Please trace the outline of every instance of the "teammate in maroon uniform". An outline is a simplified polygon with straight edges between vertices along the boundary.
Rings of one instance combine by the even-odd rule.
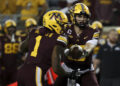
[[[38,25],[37,26],[37,21],[36,20],[32,18],[28,18],[25,22],[25,30],[23,32],[22,30],[20,36],[22,41],[23,41],[27,38],[29,34],[32,30],[33,29],[35,29]],[[28,51],[24,52],[24,55],[22,56],[22,60],[25,61],[26,57],[27,59]]]
[[[65,47],[67,42],[65,37],[63,36],[58,35],[61,34],[62,30],[62,28],[63,24],[68,22],[67,17],[65,14],[59,11],[48,11],[43,17],[43,27],[42,27],[35,29],[34,29],[30,32],[29,37],[26,41],[26,43],[25,42],[21,45],[21,50],[24,50],[22,47],[23,46],[27,43],[29,49],[28,50],[28,56],[25,62],[25,63],[19,71],[18,74],[18,84],[24,86],[46,86],[44,78],[45,76],[45,74],[49,67],[51,67],[51,57],[53,49],[56,44],[59,44]]]
[[[92,53],[91,53],[93,49],[97,44],[97,39],[99,36],[99,32],[89,27],[89,22],[90,14],[89,10],[87,6],[81,3],[78,3],[73,6],[74,7],[70,10],[71,14],[71,18],[73,23],[69,29],[67,26],[67,30],[66,33],[68,37],[68,47],[74,44],[77,44],[83,47],[83,54],[81,58],[64,58],[63,60],[65,65],[73,69],[73,70],[79,68],[82,70],[88,69],[92,70],[83,75],[78,83],[82,84],[80,85],[83,86],[98,86],[98,84],[94,72],[93,74],[92,59]],[[67,74],[69,77],[69,73],[64,71],[63,69],[60,65],[61,51],[62,53],[64,52],[60,50],[63,48],[60,46],[55,46],[53,53],[55,53],[54,54],[52,58],[52,65],[53,69],[59,76],[56,81],[55,86],[66,86],[67,82]]]
[[[0,43],[2,47],[1,50],[2,48],[2,56],[1,60],[2,64],[1,62],[2,66],[2,75],[1,77],[2,81],[2,85],[5,86],[12,83],[16,81],[17,64],[18,54],[18,50],[19,44],[20,40],[19,42],[19,37],[15,35],[16,29],[16,25],[15,21],[11,20],[7,20],[5,23],[4,32],[6,33],[1,37],[0,38]]]

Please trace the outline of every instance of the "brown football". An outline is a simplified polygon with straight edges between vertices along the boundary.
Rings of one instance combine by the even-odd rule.
[[[78,59],[82,56],[83,50],[76,46],[77,47],[75,47],[72,49],[70,49],[69,54],[70,57],[72,57],[72,59]]]

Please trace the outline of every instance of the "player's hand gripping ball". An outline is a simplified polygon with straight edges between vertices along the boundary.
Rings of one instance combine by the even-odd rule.
[[[71,57],[73,59],[80,59],[83,54],[83,50],[82,47],[76,44],[74,45],[73,45],[69,48],[71,49],[66,49],[65,52],[65,56],[67,57]]]

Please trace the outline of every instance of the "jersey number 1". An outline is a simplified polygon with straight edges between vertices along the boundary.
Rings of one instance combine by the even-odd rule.
[[[40,42],[42,38],[42,36],[37,36],[36,38],[36,42],[34,48],[35,49],[31,52],[31,56],[36,57],[37,56],[37,52],[40,45]]]

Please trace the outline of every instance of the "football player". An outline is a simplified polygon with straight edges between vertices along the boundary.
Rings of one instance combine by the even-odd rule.
[[[55,10],[54,11],[50,11],[46,13],[43,17],[43,26],[37,28],[32,30],[29,34],[29,37],[24,42],[21,46],[21,50],[25,50],[23,48],[23,46],[28,45],[25,47],[28,47],[28,56],[26,60],[24,65],[21,68],[18,73],[18,84],[22,86],[46,86],[47,83],[45,83],[45,78],[44,78],[47,71],[51,66],[51,57],[53,49],[56,44],[63,46],[67,46],[66,45],[67,42],[65,37],[60,35],[63,31],[62,32],[62,27],[65,25],[63,24],[68,22],[67,16],[63,13],[59,11]]]
[[[27,19],[25,22],[26,32],[29,32],[33,29],[37,27],[37,21],[35,19],[31,18]]]
[[[1,60],[2,64],[2,77],[1,75],[2,81],[2,85],[5,86],[15,82],[16,80],[17,65],[18,67],[17,63],[18,55],[18,49],[20,41],[18,36],[16,36],[16,22],[13,20],[9,19],[8,21],[7,19],[4,25],[4,30],[5,34],[1,37],[0,38],[0,43],[2,47],[1,50],[2,48],[2,56]]]
[[[37,27],[37,21],[33,18],[28,18],[25,22],[25,29],[23,30],[17,30],[18,36],[22,37],[21,38],[21,41],[24,41],[27,37],[30,31],[35,28]]]
[[[33,28],[34,30],[38,25],[37,26],[37,21],[33,18],[28,18],[25,22],[25,30],[21,32],[20,36],[22,41],[24,41],[27,37]],[[26,50],[26,52],[25,51],[22,57],[22,59],[24,62],[27,57],[28,53],[27,52],[29,50]]]
[[[67,27],[66,34],[68,38],[67,37],[68,43],[67,45],[68,47],[74,44],[77,44],[84,48],[83,49],[83,50],[81,58],[72,58],[62,59],[67,66],[72,68],[73,70],[77,68],[80,68],[82,70],[88,69],[92,70],[86,73],[80,78],[78,83],[82,84],[80,85],[83,86],[99,86],[94,73],[93,71],[92,58],[92,52],[93,48],[97,45],[97,40],[99,36],[99,31],[93,29],[89,27],[90,13],[88,7],[82,3],[77,3],[72,7],[70,11],[71,15],[72,24],[71,27]],[[69,73],[64,71],[60,64],[62,56],[64,52],[63,51],[64,47],[63,49],[60,45],[56,46],[55,45],[52,57],[52,65],[53,69],[58,76],[58,77],[55,83],[55,86],[66,86],[67,83],[67,79],[69,75]],[[71,63],[72,61],[72,65]]]

